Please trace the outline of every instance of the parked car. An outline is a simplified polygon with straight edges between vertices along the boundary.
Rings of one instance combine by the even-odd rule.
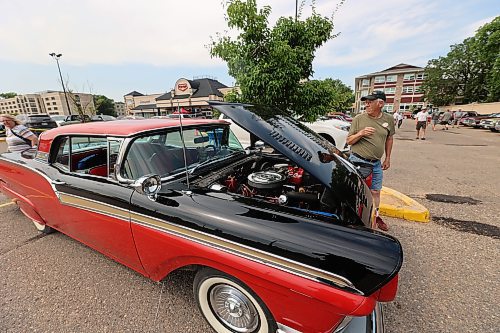
[[[383,332],[380,303],[393,300],[397,292],[398,274],[403,261],[401,244],[392,236],[373,229],[373,208],[370,190],[357,171],[348,161],[333,153],[335,147],[294,119],[279,113],[276,109],[237,104],[211,103],[211,105],[274,149],[268,152],[255,145],[245,151],[230,129],[230,124],[224,120],[186,119],[182,127],[177,120],[115,121],[113,126],[100,122],[59,127],[41,134],[38,150],[33,153],[5,153],[0,156],[0,188],[5,195],[16,200],[22,211],[42,233],[57,230],[86,244],[119,262],[156,281],[164,279],[170,272],[184,268],[195,269],[194,295],[200,311],[215,331],[220,333],[329,332]]]
[[[479,123],[479,127],[485,129],[490,129],[493,131],[495,131],[495,126],[498,121],[500,121],[500,113],[496,113],[498,114],[492,114],[489,118],[481,119]]]
[[[113,116],[109,115],[94,115],[93,117],[92,115],[91,121],[112,121],[117,120],[117,118]]]
[[[349,147],[347,144],[347,136],[350,124],[344,122],[340,123],[340,121],[333,119],[327,120],[319,120],[313,123],[301,122],[299,123],[306,126],[334,145],[338,149],[343,152],[349,151]],[[218,117],[231,123],[231,129],[243,146],[244,147],[250,146],[251,142],[250,133],[246,130],[236,124],[227,116],[222,114]],[[337,127],[347,126],[341,130]]]
[[[340,112],[332,112],[334,113],[330,113],[326,116],[329,117],[331,119],[336,119],[345,121],[350,123],[351,121],[352,123],[352,117],[344,113]]]
[[[494,128],[496,132],[500,131],[500,122],[497,122]]]
[[[65,120],[61,124],[62,126],[66,126],[66,125],[90,122],[92,121],[92,120],[89,115],[86,114],[82,116],[83,115],[77,114],[74,114],[66,116]]]
[[[66,116],[64,115],[50,115],[51,119],[55,121],[57,125],[57,126],[61,126],[62,123],[66,120]]]
[[[15,117],[35,134],[38,135],[46,130],[51,129],[57,127],[57,123],[47,114],[34,114],[30,115],[22,114]]]
[[[485,114],[487,115],[479,115],[472,117],[467,117],[464,119],[463,117],[462,123],[466,126],[477,128],[481,127],[480,126],[480,122],[482,119],[486,119],[491,117],[493,115],[489,114]]]

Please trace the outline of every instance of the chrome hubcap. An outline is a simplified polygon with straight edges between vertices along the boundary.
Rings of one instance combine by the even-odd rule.
[[[222,323],[234,331],[243,333],[252,332],[258,327],[259,321],[257,310],[250,300],[241,292],[237,289],[229,285],[215,285],[210,291],[210,298],[209,296],[210,305],[215,314]]]

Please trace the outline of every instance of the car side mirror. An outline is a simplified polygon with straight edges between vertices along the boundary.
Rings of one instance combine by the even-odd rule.
[[[161,190],[161,177],[158,175],[146,175],[138,179],[131,185],[138,193],[146,195],[151,200],[155,201],[157,197],[157,193]]]

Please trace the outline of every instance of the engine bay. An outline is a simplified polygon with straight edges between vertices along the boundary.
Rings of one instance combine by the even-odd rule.
[[[304,169],[292,163],[281,155],[267,156],[253,155],[231,164],[197,181],[197,185],[205,187],[215,191],[231,193],[278,205],[292,207],[322,215],[333,217],[337,216],[331,212],[327,205],[323,204],[322,200],[325,193],[325,187]]]

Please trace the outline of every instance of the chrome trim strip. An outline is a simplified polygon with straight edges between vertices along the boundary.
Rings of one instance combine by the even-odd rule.
[[[361,291],[355,288],[353,284],[347,279],[341,276],[279,256],[256,249],[206,233],[170,223],[166,221],[131,212],[131,222],[151,228],[160,231],[166,232],[191,241],[249,259],[256,262],[263,263],[272,267],[312,280],[322,283],[328,282],[342,289],[346,289],[360,295],[364,295]]]
[[[229,253],[252,260],[256,262],[262,263],[289,273],[322,283],[328,282],[340,288],[348,290],[357,294],[364,295],[361,291],[357,290],[349,280],[341,276],[285,258],[259,250],[203,232],[177,225],[161,219],[149,217],[145,215],[119,208],[93,200],[66,193],[61,193],[60,196],[62,203],[108,216],[114,217],[126,221],[139,225],[163,232]]]
[[[277,328],[276,333],[302,333],[302,331],[298,331],[283,324],[279,323],[277,323],[278,329]]]

